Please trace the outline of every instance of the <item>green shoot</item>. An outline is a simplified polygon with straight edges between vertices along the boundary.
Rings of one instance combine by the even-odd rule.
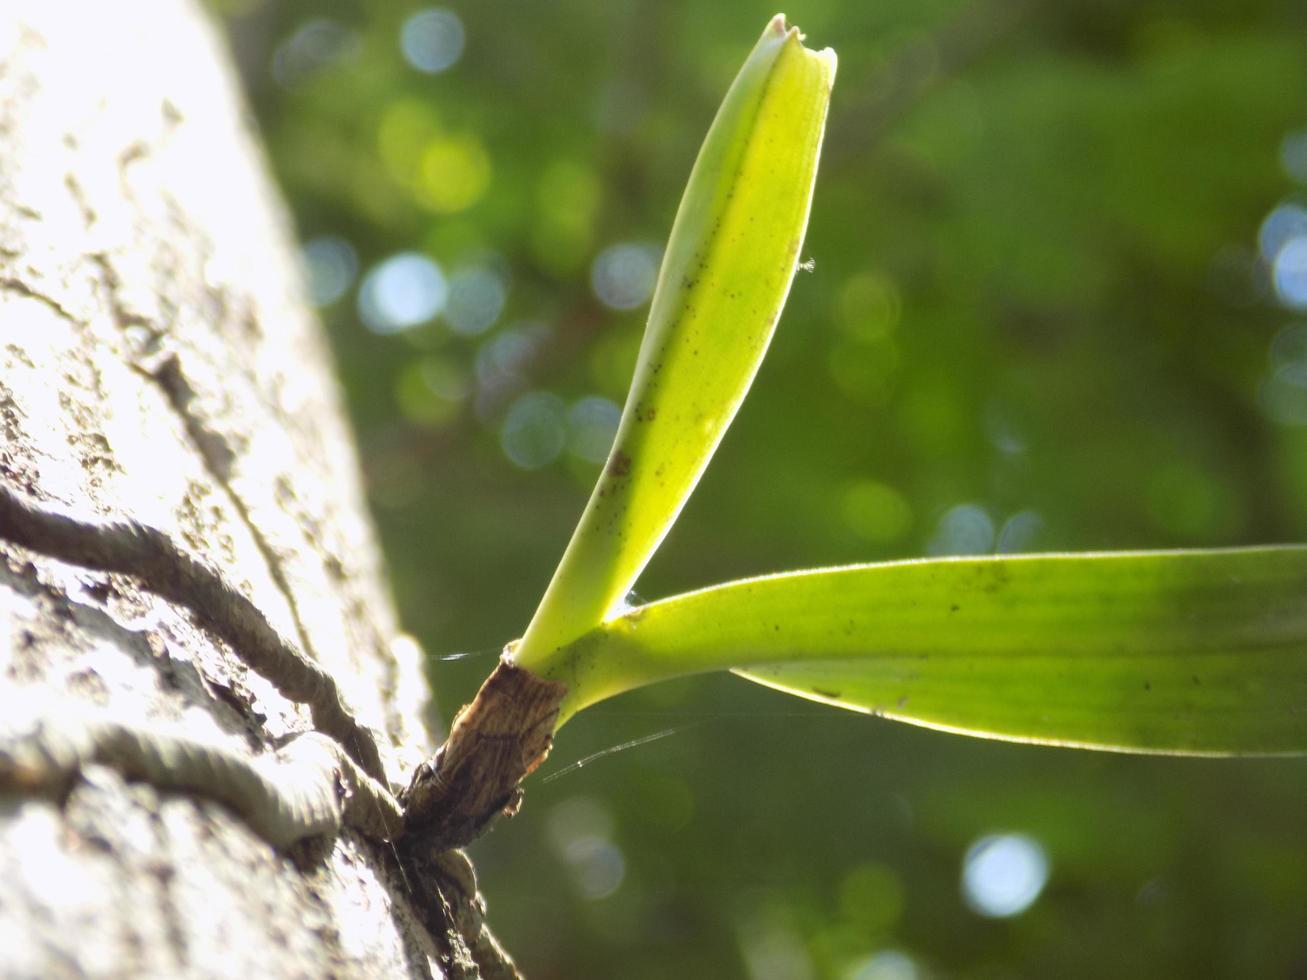
[[[699,154],[673,226],[630,392],[607,465],[530,627],[455,719],[442,751],[416,771],[403,797],[407,830],[451,847],[477,838],[499,813],[515,811],[521,781],[547,757],[556,729],[580,709],[623,691],[677,676],[718,669],[806,698],[939,729],[1001,739],[1132,752],[1210,755],[1307,753],[1307,547],[950,559],[870,565],[782,574],[721,585],[623,612],[620,605],[698,481],[757,372],[792,281],[807,221],[835,66],[834,53],[808,51],[780,16],[771,21],[727,94]]]
[[[695,163],[668,242],[630,392],[610,457],[557,571],[514,657],[518,665],[548,678],[556,650],[603,622],[618,607],[687,500],[745,395],[769,343],[793,278],[807,221],[836,60],[833,51],[812,52],[803,47],[799,33],[779,15],[770,22],[728,92]]]
[[[808,52],[779,15],[769,25],[731,88],[700,152],[673,228],[634,378],[611,456],[553,580],[522,642],[502,665],[546,707],[528,713],[536,725],[558,727],[577,711],[606,697],[664,679],[708,670],[732,670],[750,680],[809,699],[944,730],[1012,740],[1132,752],[1215,755],[1307,753],[1307,547],[948,559],[797,572],[729,583],[624,612],[618,607],[691,493],[758,370],[789,288],[806,225],[835,64],[833,52]],[[544,756],[533,748],[526,772]]]

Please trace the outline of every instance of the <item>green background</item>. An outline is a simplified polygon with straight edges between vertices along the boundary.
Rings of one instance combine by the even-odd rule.
[[[1307,4],[1283,2],[994,2],[799,0],[785,10],[816,46],[835,46],[841,61],[805,257],[767,362],[706,477],[637,588],[646,599],[758,572],[928,554],[1217,545],[1307,540],[1307,261],[1307,215],[1307,105]],[[774,8],[747,0],[410,3],[231,0],[216,4],[301,237],[317,258],[313,280],[337,355],[404,623],[427,649],[443,715],[449,718],[529,620],[596,476],[605,423],[622,399],[642,327],[640,274],[666,234],[697,147],[731,78]],[[1307,976],[1307,765],[1298,761],[1133,758],[967,740],[812,706],[725,676],[672,683],[595,707],[566,726],[519,815],[473,847],[494,927],[531,977],[801,978]],[[960,887],[969,847],[990,833],[1016,833],[1047,855],[1047,884],[1023,913],[1000,919],[977,913]],[[359,285],[379,263],[402,251],[426,255],[451,287],[439,315],[404,329],[368,329]],[[435,55],[458,56],[440,72],[419,71],[400,48],[409,16],[434,9]],[[570,769],[588,755],[670,729],[671,734]]]

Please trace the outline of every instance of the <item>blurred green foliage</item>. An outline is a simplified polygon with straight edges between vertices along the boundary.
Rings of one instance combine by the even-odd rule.
[[[800,276],[760,379],[707,476],[639,586],[646,597],[779,569],[935,553],[1212,545],[1304,540],[1307,521],[1307,8],[1300,1],[798,0],[785,12],[841,61],[807,248],[816,270]],[[311,262],[313,287],[334,342],[404,620],[425,645],[445,717],[472,693],[502,643],[519,635],[547,582],[592,483],[639,341],[649,271],[714,108],[772,8],[748,0],[517,4],[215,0]],[[1307,763],[1121,758],[960,739],[821,709],[724,677],[664,685],[588,711],[565,729],[544,775],[530,780],[524,812],[474,848],[495,926],[531,976],[801,978],[1307,976]],[[983,873],[981,838],[997,833],[1047,862],[1047,884],[1019,915],[987,917],[962,892],[963,865]],[[670,728],[667,736],[568,770],[587,755]]]

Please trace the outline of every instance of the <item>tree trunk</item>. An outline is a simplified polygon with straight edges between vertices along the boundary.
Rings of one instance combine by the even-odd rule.
[[[0,760],[0,976],[496,976],[512,970],[482,925],[474,881],[456,854],[435,860],[425,883],[399,870],[388,838],[396,828],[391,793],[432,749],[418,648],[398,633],[323,342],[301,296],[282,209],[272,195],[220,46],[189,1],[116,4],[11,0],[0,14]]]

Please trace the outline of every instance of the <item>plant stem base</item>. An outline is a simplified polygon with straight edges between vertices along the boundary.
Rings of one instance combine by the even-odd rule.
[[[566,684],[541,678],[503,658],[481,687],[475,698],[456,715],[447,741],[432,759],[418,767],[400,799],[405,811],[406,833],[442,848],[460,847],[480,837],[499,814],[513,815],[521,802],[519,783],[549,755]]]

